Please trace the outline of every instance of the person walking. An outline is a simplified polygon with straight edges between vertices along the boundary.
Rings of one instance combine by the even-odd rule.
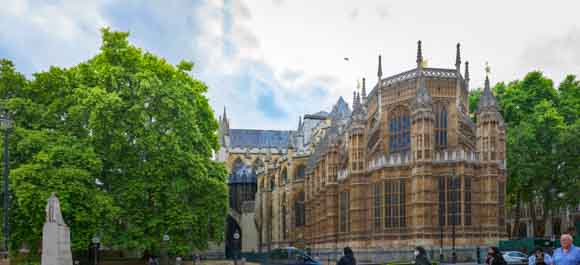
[[[544,253],[543,249],[541,248],[536,248],[528,260],[528,265],[552,265],[552,260],[551,256],[547,253]]]
[[[415,258],[414,259],[414,264],[417,265],[431,265],[431,263],[427,255],[427,253],[425,249],[421,246],[417,246],[416,248],[415,246],[414,254]]]
[[[488,248],[488,251],[486,259],[486,264],[489,265],[507,265],[507,262],[506,262],[498,248],[494,246],[492,246]]]
[[[338,262],[337,265],[357,265],[356,260],[354,256],[354,254],[351,248],[347,246],[343,250],[343,255]]]
[[[157,258],[155,255],[150,255],[148,261],[148,265],[159,265]]]
[[[554,253],[552,265],[580,265],[580,248],[573,245],[573,237],[569,234],[563,234],[560,239],[561,247],[555,250]]]

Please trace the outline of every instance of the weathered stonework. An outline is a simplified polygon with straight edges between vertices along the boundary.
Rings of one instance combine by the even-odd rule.
[[[260,251],[283,246],[293,246],[314,249],[339,249],[347,245],[357,250],[370,249],[408,248],[416,245],[437,246],[443,241],[444,246],[452,246],[452,232],[455,231],[455,244],[459,246],[489,245],[506,236],[504,207],[506,178],[505,157],[505,126],[487,78],[482,98],[477,111],[477,124],[472,121],[468,112],[468,94],[469,72],[460,73],[459,45],[455,69],[425,68],[419,43],[416,68],[387,78],[382,78],[382,66],[379,58],[378,82],[367,96],[364,79],[361,93],[355,92],[353,96],[352,112],[341,97],[330,113],[323,112],[306,116],[295,131],[288,132],[287,146],[273,149],[255,146],[228,148],[231,139],[221,140],[228,149],[224,158],[229,168],[235,168],[236,161],[252,166],[257,159],[264,162],[255,168],[256,177],[255,218]],[[220,119],[221,134],[226,136],[230,121]]]

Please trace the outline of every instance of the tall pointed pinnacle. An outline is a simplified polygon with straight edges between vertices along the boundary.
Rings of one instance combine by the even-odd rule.
[[[356,106],[356,102],[357,96],[356,90],[354,90],[353,93],[353,99],[352,106],[353,110],[354,110]]]
[[[224,104],[223,116],[222,116],[224,120],[227,120],[226,110],[226,106]]]
[[[460,43],[457,43],[456,48],[456,61],[455,63],[456,69],[459,73],[460,71],[461,62],[460,47]]]
[[[491,69],[486,61],[485,73],[486,71],[486,76],[484,90],[484,94],[486,90],[490,92],[491,92],[490,87],[489,75],[491,70]]]
[[[485,66],[486,75],[484,87],[484,89],[478,103],[478,112],[485,110],[485,109],[490,110],[498,111],[498,108],[496,99],[491,90],[489,76],[490,72],[490,68],[486,61],[486,68]]]
[[[465,72],[464,77],[467,83],[468,82],[469,82],[470,79],[469,74],[469,63],[467,60],[465,63]]]
[[[418,66],[417,71],[418,78],[417,79],[416,96],[413,104],[413,108],[417,109],[425,107],[430,107],[432,99],[426,86],[425,80],[423,74],[423,68],[424,64],[421,47],[421,42],[419,39],[418,43],[417,56],[417,62]]]
[[[363,76],[362,81],[362,103],[364,104],[366,101],[366,80]]]
[[[302,126],[302,118],[300,114],[299,116],[299,118],[298,129],[296,130],[300,131]]]
[[[465,89],[469,91],[469,83],[470,79],[469,74],[469,63],[467,60],[465,63],[465,72],[464,77],[465,85]]]
[[[382,57],[383,56],[379,55],[378,60],[378,71],[377,73],[379,80],[378,82],[380,83],[383,72],[382,74]]]
[[[381,55],[379,55],[378,60],[378,72],[377,91],[377,98],[378,112],[378,116],[381,117],[382,113],[382,97],[381,93],[382,87],[382,60]]]
[[[422,67],[423,60],[422,51],[422,43],[420,39],[417,43],[417,58],[416,63],[417,61],[417,67],[420,68]]]

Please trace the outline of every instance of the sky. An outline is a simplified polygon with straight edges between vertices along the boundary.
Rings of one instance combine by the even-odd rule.
[[[383,58],[383,78],[415,67],[417,39],[423,42],[423,53],[430,67],[454,68],[456,43],[461,43],[461,58],[470,62],[471,89],[483,86],[485,61],[490,63],[492,83],[520,79],[528,72],[540,69],[557,84],[568,74],[580,74],[580,20],[577,13],[580,8],[580,1],[560,0],[543,1],[525,0],[448,1],[374,0],[349,1],[341,0],[157,0],[148,1],[128,0],[119,1],[105,0],[0,0],[0,57],[12,60],[19,71],[31,77],[32,73],[47,70],[50,66],[69,67],[89,59],[97,53],[100,45],[100,28],[109,27],[114,30],[129,31],[132,43],[175,64],[182,60],[192,61],[195,65],[192,75],[209,85],[208,98],[218,117],[226,106],[231,128],[290,130],[297,126],[299,115],[330,109],[341,95],[350,103],[358,80],[365,76],[369,88],[377,83],[377,58],[380,53]]]

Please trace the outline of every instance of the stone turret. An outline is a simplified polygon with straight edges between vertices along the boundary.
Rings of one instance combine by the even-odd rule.
[[[505,123],[501,114],[498,103],[490,88],[489,71],[489,67],[485,67],[487,72],[485,82],[484,89],[480,98],[476,114],[477,116],[477,150],[482,161],[501,161],[505,160]]]
[[[486,218],[480,217],[479,222],[484,226],[497,227],[500,231],[505,228],[501,220],[505,220],[505,207],[504,209],[506,187],[505,162],[506,128],[498,103],[490,88],[489,72],[490,72],[489,66],[486,66],[486,76],[484,89],[480,98],[476,114],[477,118],[476,127],[476,149],[480,163],[480,173],[481,177],[478,185],[487,195],[482,200],[482,212],[495,213],[497,218]]]
[[[408,225],[414,229],[418,227],[432,224],[432,220],[431,213],[436,206],[436,201],[432,199],[430,193],[426,191],[423,187],[433,187],[436,183],[432,168],[432,162],[435,144],[434,129],[435,118],[433,110],[433,100],[426,85],[423,66],[424,66],[421,45],[421,41],[418,41],[417,58],[417,72],[416,95],[411,105],[411,154],[414,165],[411,172],[410,187],[411,196],[410,205],[414,209],[413,216]],[[418,239],[417,244],[427,244]]]
[[[434,148],[434,118],[432,98],[426,86],[423,71],[421,41],[418,41],[417,60],[417,77],[416,95],[411,107],[411,118],[412,122],[411,131],[411,148],[413,155],[413,159],[416,161],[432,160],[432,155]]]

